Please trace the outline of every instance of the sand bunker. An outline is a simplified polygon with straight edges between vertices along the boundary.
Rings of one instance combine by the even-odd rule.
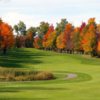
[[[71,79],[79,77],[76,75],[78,74],[71,73],[67,74],[67,77],[64,79]]]

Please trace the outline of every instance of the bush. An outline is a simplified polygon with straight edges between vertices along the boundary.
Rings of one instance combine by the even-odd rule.
[[[0,68],[0,81],[26,81],[41,80],[49,80],[54,79],[54,75],[52,73],[48,72],[39,72],[27,70],[24,70],[20,69],[22,70],[11,68],[13,69],[9,68]]]
[[[54,75],[52,73],[48,72],[41,72],[37,73],[34,77],[34,80],[47,80],[54,79]]]

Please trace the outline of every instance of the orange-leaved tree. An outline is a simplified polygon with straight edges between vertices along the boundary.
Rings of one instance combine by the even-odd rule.
[[[86,27],[87,29],[87,30],[84,35],[82,45],[85,52],[86,53],[91,53],[92,54],[96,48],[96,28],[95,19],[94,18],[90,18]]]
[[[82,48],[82,43],[84,35],[84,31],[86,30],[84,30],[86,25],[83,21],[80,27],[75,27],[74,30],[73,38],[74,50],[78,53],[84,53],[83,46]]]
[[[71,53],[72,53],[73,49],[73,41],[72,41],[74,34],[73,36],[74,32],[73,33],[74,28],[73,25],[71,23],[67,23],[69,24],[66,24],[64,32],[64,37],[66,41],[66,50]]]
[[[65,49],[69,50],[70,49],[71,51],[72,47],[72,40],[73,32],[73,28],[72,24],[68,23],[67,23],[63,32],[61,32],[59,36],[58,36],[56,41],[56,45],[58,49]]]
[[[96,51],[99,57],[100,55],[100,24],[98,24],[97,27],[96,31],[97,35],[97,47]]]
[[[50,45],[49,41],[50,43],[49,38],[50,34],[54,31],[54,26],[52,25],[50,26],[49,27],[49,28],[46,34],[44,35],[42,45],[43,43],[43,47],[47,49],[51,46]]]
[[[48,41],[47,39],[48,44],[48,48],[51,49],[55,49],[56,46],[55,45],[57,34],[57,33],[58,32],[55,31],[51,32],[51,33],[48,37]]]
[[[56,42],[56,47],[61,50],[65,49],[66,47],[66,38],[64,32],[61,32],[59,36],[57,37]]]
[[[33,44],[35,48],[40,49],[42,48],[42,39],[38,36],[36,36],[35,38],[34,36],[34,40]]]
[[[75,28],[74,29],[74,34],[72,39],[74,46],[74,50],[78,52],[80,49],[80,44],[81,46],[80,39],[80,29],[81,28],[77,27]]]
[[[3,51],[3,54],[6,54],[7,49],[13,46],[14,42],[14,37],[12,27],[6,23],[1,20],[0,21],[0,47]]]

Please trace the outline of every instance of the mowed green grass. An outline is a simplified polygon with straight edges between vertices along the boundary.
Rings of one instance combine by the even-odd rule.
[[[56,77],[56,79],[54,80],[43,81],[23,82],[0,82],[0,100],[100,100],[100,59],[94,58],[92,58],[88,56],[78,55],[74,54],[74,55],[65,54],[61,54],[53,52],[39,50],[33,49],[15,49],[10,51],[9,51],[7,55],[3,56],[4,55],[0,54],[0,66],[10,68],[10,67],[15,68],[32,70],[37,71],[37,70],[42,71],[51,71]],[[75,73],[79,76],[75,79],[65,80],[68,73]]]

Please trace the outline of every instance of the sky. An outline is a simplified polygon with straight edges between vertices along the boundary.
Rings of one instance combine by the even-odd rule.
[[[94,17],[96,18],[96,22],[99,23],[100,23],[100,0],[0,0],[0,16],[3,20],[4,21],[8,23],[13,26],[14,25],[18,23],[20,21],[24,21],[24,23],[28,26],[26,27],[34,26],[38,26],[41,21],[49,22],[50,24],[54,24],[55,27],[56,25],[57,24],[55,23],[60,22],[61,18],[65,18],[71,23],[76,26],[78,26],[83,22],[85,21],[86,22],[89,18]]]

